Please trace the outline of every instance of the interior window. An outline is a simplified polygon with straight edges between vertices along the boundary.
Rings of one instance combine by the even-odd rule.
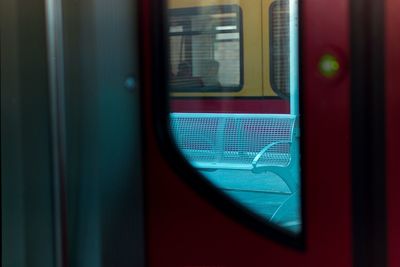
[[[212,92],[215,91],[236,91],[241,89],[241,31],[240,8],[237,6],[220,6],[218,7],[195,7],[176,9],[171,9],[169,18],[170,76],[170,87],[172,91]]]

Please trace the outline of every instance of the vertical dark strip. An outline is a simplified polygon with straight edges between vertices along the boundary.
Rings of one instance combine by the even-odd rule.
[[[384,1],[368,0],[350,0],[351,10],[351,90],[351,98],[352,112],[351,117],[352,125],[352,150],[353,236],[354,267],[387,267],[387,236],[386,213],[385,148],[385,136],[384,87]]]

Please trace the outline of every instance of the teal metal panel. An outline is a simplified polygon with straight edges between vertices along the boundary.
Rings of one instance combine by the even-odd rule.
[[[50,130],[50,123],[48,113],[49,105],[47,77],[46,36],[45,28],[44,5],[43,1],[36,0],[30,1],[6,1],[1,2],[1,69],[1,151],[2,239],[2,266],[7,267],[48,267],[55,266],[54,247],[54,228],[53,219]]]

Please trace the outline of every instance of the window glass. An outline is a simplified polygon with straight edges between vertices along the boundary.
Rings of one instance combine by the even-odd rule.
[[[241,84],[241,31],[240,10],[238,6],[210,6],[204,7],[192,6],[187,8],[171,9],[169,13],[169,44],[170,50],[169,54],[170,60],[170,87],[172,91],[196,91],[200,92],[215,91],[229,91],[240,90]]]
[[[228,5],[227,0],[199,1],[170,0],[169,5],[169,55],[170,77],[169,82],[170,96],[170,129],[176,145],[186,159],[203,177],[228,197],[262,218],[267,222],[277,225],[292,233],[301,232],[300,179],[300,138],[298,70],[298,36],[297,0],[258,1],[254,0],[233,1]],[[177,95],[176,91],[215,92],[212,96],[205,94],[198,94],[188,98],[184,95]],[[224,91],[242,88],[236,97],[227,98]],[[261,92],[256,99],[253,93],[257,90]],[[266,85],[271,86],[269,90],[263,90]]]

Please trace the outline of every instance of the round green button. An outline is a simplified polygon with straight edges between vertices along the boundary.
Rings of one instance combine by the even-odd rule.
[[[340,69],[340,65],[338,59],[334,56],[330,54],[326,54],[322,56],[319,62],[318,67],[321,74],[323,76],[327,78],[331,78],[335,76],[339,71]]]

